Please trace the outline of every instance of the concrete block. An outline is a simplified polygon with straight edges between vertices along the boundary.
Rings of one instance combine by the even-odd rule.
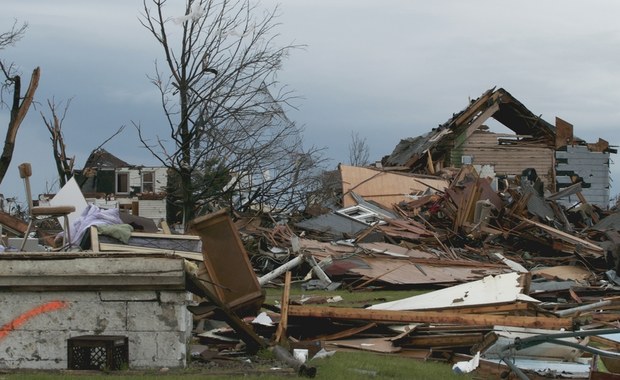
[[[170,291],[164,292],[163,298],[170,302],[162,302],[157,298],[162,296],[154,291],[99,292],[95,291],[65,292],[0,292],[0,325],[4,325],[24,316],[29,315],[24,321],[0,340],[0,368],[62,369],[67,367],[66,347],[68,338],[82,335],[120,335],[129,337],[130,368],[183,367],[186,363],[187,343],[191,337],[192,317],[186,307],[188,296],[184,291]]]
[[[66,337],[55,332],[37,331],[12,331],[11,338],[0,341],[0,368],[20,368],[43,369],[59,369],[66,368]],[[11,342],[19,342],[19,344],[15,344]]]
[[[178,304],[183,303],[186,305],[192,301],[192,293],[188,292],[168,291],[159,291],[159,300],[163,303],[173,303]]]
[[[128,329],[131,331],[156,331],[160,332],[165,331],[185,331],[184,327],[187,311],[184,305],[178,305],[167,303],[129,303],[127,312],[128,314]]]
[[[153,291],[135,291],[129,292],[107,291],[103,291],[99,293],[101,301],[157,301],[158,297],[157,292]]]
[[[182,367],[186,366],[187,344],[189,338],[182,334],[176,333],[158,333],[149,334],[137,334],[133,333],[129,335],[129,346],[130,368],[151,368],[174,367]],[[140,349],[135,349],[140,346]]]

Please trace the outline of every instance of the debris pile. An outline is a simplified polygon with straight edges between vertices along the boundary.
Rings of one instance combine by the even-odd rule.
[[[303,362],[317,354],[342,350],[365,350],[454,363],[456,371],[507,371],[519,376],[556,376],[569,374],[573,377],[585,379],[600,368],[599,357],[612,367],[620,340],[620,278],[616,275],[619,259],[618,213],[590,205],[580,194],[580,182],[552,195],[543,193],[538,183],[525,173],[515,181],[498,184],[480,176],[473,166],[444,171],[442,176],[429,177],[364,168],[340,167],[344,178],[352,172],[365,174],[356,179],[343,179],[343,208],[324,214],[280,222],[261,216],[231,218],[225,209],[193,220],[187,235],[157,232],[151,221],[114,210],[99,210],[93,205],[86,207],[71,236],[75,248],[70,255],[152,255],[185,259],[186,289],[195,295],[189,309],[193,313],[196,337],[203,348],[196,356],[208,361],[217,360],[223,351],[253,353],[270,346],[278,358],[301,376],[313,377],[317,370]],[[305,289],[335,290],[425,289],[426,293],[390,302],[374,303],[365,308],[337,307],[338,297],[293,301],[289,294],[293,279]],[[266,304],[264,287],[282,287],[282,299],[275,305]],[[25,232],[25,225],[4,214],[1,221],[6,231]],[[402,195],[386,185],[395,176],[414,192]],[[568,195],[577,195],[580,202],[569,207],[558,201]],[[382,180],[387,202],[373,185],[373,180]]]
[[[253,248],[250,257],[260,275],[279,274],[269,280],[282,286],[283,267],[295,274],[308,289],[338,285],[349,291],[383,289],[439,289],[422,295],[361,309],[326,306],[286,304],[286,318],[276,313],[276,321],[286,320],[286,332],[291,341],[316,344],[328,349],[358,349],[455,362],[475,357],[480,368],[553,376],[566,375],[587,378],[593,369],[594,357],[605,356],[607,361],[614,360],[619,330],[620,280],[616,277],[618,244],[614,224],[617,214],[588,204],[583,197],[579,204],[567,207],[557,201],[568,194],[580,194],[579,182],[557,194],[544,194],[525,176],[495,192],[489,178],[481,178],[472,166],[464,166],[447,181],[444,189],[427,186],[415,199],[400,202],[389,209],[352,191],[348,194],[358,203],[330,213],[268,228],[247,220],[239,220],[239,230]],[[327,276],[327,282],[320,276],[311,274],[322,272]],[[591,348],[591,342],[597,342],[597,349]]]

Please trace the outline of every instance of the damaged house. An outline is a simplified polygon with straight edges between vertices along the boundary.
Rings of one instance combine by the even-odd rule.
[[[132,214],[152,219],[157,223],[166,220],[166,190],[168,178],[167,168],[163,167],[152,167],[132,165],[122,160],[101,148],[92,152],[86,162],[82,171],[75,174],[83,194],[89,203],[93,203],[101,208],[107,208],[118,207],[122,209],[130,210]]]
[[[546,190],[555,193],[577,182],[581,183],[582,193],[588,203],[607,209],[610,197],[609,171],[610,153],[618,153],[603,139],[593,144],[587,143],[574,135],[572,125],[556,116],[555,126],[533,113],[504,89],[492,88],[473,101],[462,111],[454,114],[448,121],[424,135],[402,140],[390,155],[383,158],[382,163],[384,167],[397,167],[402,170],[420,174],[436,174],[446,167],[459,167],[471,163],[485,177],[498,178],[516,178],[524,176],[535,183],[537,178]],[[486,124],[491,118],[515,133],[493,133]],[[564,198],[570,204],[578,199]]]

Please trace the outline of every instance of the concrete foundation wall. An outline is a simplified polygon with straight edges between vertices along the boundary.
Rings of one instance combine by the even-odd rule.
[[[138,290],[116,291],[53,291],[37,292],[23,291],[13,292],[1,291],[0,297],[0,368],[57,369],[67,369],[67,338],[84,335],[123,335],[129,338],[129,368],[185,367],[187,360],[188,343],[191,335],[192,318],[186,306],[191,297],[188,292],[163,290],[156,291]]]

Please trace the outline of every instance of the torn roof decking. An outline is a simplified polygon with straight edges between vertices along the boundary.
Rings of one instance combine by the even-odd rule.
[[[392,172],[371,168],[367,168],[343,165],[338,166],[342,179],[343,207],[350,207],[358,204],[352,193],[362,196],[364,200],[374,202],[390,210],[394,204],[414,200],[416,196],[426,193],[430,190],[443,192],[449,185],[448,181],[437,177],[431,177],[404,173]]]
[[[386,157],[383,165],[394,166],[405,166],[413,168],[419,165],[426,165],[426,153],[430,149],[434,157],[443,153],[453,145],[454,139],[464,133],[468,136],[481,126],[489,118],[493,118],[511,130],[517,135],[530,136],[534,139],[546,141],[552,146],[555,142],[555,127],[538,116],[534,114],[508,92],[501,88],[497,90],[493,88],[487,91],[477,99],[473,101],[462,111],[453,115],[448,121],[432,131],[418,137],[401,140],[390,156]]]
[[[89,156],[83,168],[112,168],[129,167],[133,165],[131,165],[103,149],[103,147],[93,151]]]

